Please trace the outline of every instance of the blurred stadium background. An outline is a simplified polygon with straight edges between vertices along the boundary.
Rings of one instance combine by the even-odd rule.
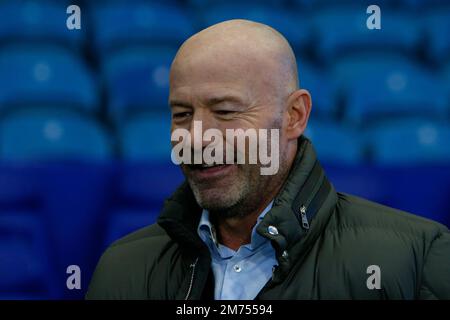
[[[313,111],[307,135],[312,139],[329,176],[338,190],[355,194],[450,225],[450,1],[428,0],[344,1],[322,0],[249,1],[175,0],[170,1],[102,0],[79,1],[49,0],[27,1],[0,1],[0,299],[79,299],[84,296],[93,270],[102,252],[112,241],[133,230],[154,222],[164,200],[182,180],[180,170],[170,162],[170,116],[167,104],[169,66],[178,46],[190,35],[211,24],[233,18],[246,18],[267,23],[282,32],[293,46],[298,57],[301,86],[312,91]],[[82,290],[67,290],[66,285],[66,267],[73,264],[80,265],[82,272]],[[81,8],[82,29],[69,31],[66,27],[66,7],[77,3]],[[368,30],[366,8],[370,3],[381,6],[382,30]]]

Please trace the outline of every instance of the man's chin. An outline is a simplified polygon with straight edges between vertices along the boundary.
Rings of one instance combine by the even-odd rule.
[[[238,201],[230,196],[230,191],[223,188],[217,188],[201,189],[191,186],[192,189],[197,202],[202,208],[211,211],[220,211],[225,210],[233,206]]]

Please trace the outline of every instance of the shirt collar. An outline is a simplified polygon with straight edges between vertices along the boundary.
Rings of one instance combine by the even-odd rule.
[[[209,212],[205,209],[203,209],[198,227],[197,232],[203,242],[212,241],[216,247],[220,246],[217,240],[216,232],[214,227],[211,223],[209,217]],[[273,199],[269,204],[261,213],[258,217],[255,225],[252,230],[251,239],[251,244],[244,245],[251,250],[254,250],[260,246],[265,242],[269,240],[262,236],[257,233],[256,228],[263,219],[265,215],[269,212],[273,205]]]

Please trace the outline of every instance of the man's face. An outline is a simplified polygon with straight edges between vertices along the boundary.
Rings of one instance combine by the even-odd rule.
[[[225,158],[226,134],[226,129],[280,129],[283,125],[283,101],[271,94],[272,90],[264,80],[268,75],[262,70],[258,70],[254,64],[224,57],[211,60],[210,56],[201,55],[185,57],[172,66],[169,102],[171,106],[172,120],[172,131],[180,128],[188,130],[194,138],[194,121],[201,121],[203,132],[212,128],[222,131]],[[276,183],[274,177],[261,175],[260,164],[248,164],[248,148],[246,148],[246,164],[225,164],[206,168],[199,165],[182,164],[181,167],[200,206],[211,211],[226,211],[247,201],[255,201],[272,183]],[[282,130],[280,130],[280,155],[282,155],[284,144]],[[202,147],[206,147],[210,142],[204,140]],[[233,216],[239,213],[228,213]],[[282,158],[279,165],[283,164]]]

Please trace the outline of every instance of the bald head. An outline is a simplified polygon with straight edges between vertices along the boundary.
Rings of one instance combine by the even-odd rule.
[[[265,176],[260,174],[261,163],[253,164],[235,164],[223,166],[213,175],[207,177],[195,168],[188,165],[182,165],[182,169],[192,189],[198,203],[203,207],[224,217],[260,212],[277,193],[288,173],[296,154],[298,137],[303,133],[311,106],[309,94],[306,90],[298,89],[297,67],[294,54],[286,39],[279,33],[266,25],[244,20],[231,20],[214,25],[192,36],[180,48],[171,66],[170,79],[170,95],[169,99],[172,115],[172,130],[183,129],[189,131],[192,138],[196,135],[195,125],[200,123],[204,132],[210,129],[219,130],[224,138],[228,129],[272,129],[280,135],[276,140],[279,151],[279,171],[273,176]],[[204,138],[200,146],[205,149],[216,143]],[[192,150],[197,144],[194,138],[188,146]],[[250,152],[248,147],[245,152]]]
[[[199,32],[184,42],[174,59],[171,70],[171,85],[179,83],[189,77],[191,82],[193,77],[201,76],[205,79],[195,79],[210,81],[216,79],[235,82],[246,83],[249,88],[260,92],[253,92],[262,98],[262,92],[270,98],[281,98],[285,97],[298,88],[297,66],[294,54],[287,40],[277,31],[266,25],[246,20],[230,20],[212,26]]]

